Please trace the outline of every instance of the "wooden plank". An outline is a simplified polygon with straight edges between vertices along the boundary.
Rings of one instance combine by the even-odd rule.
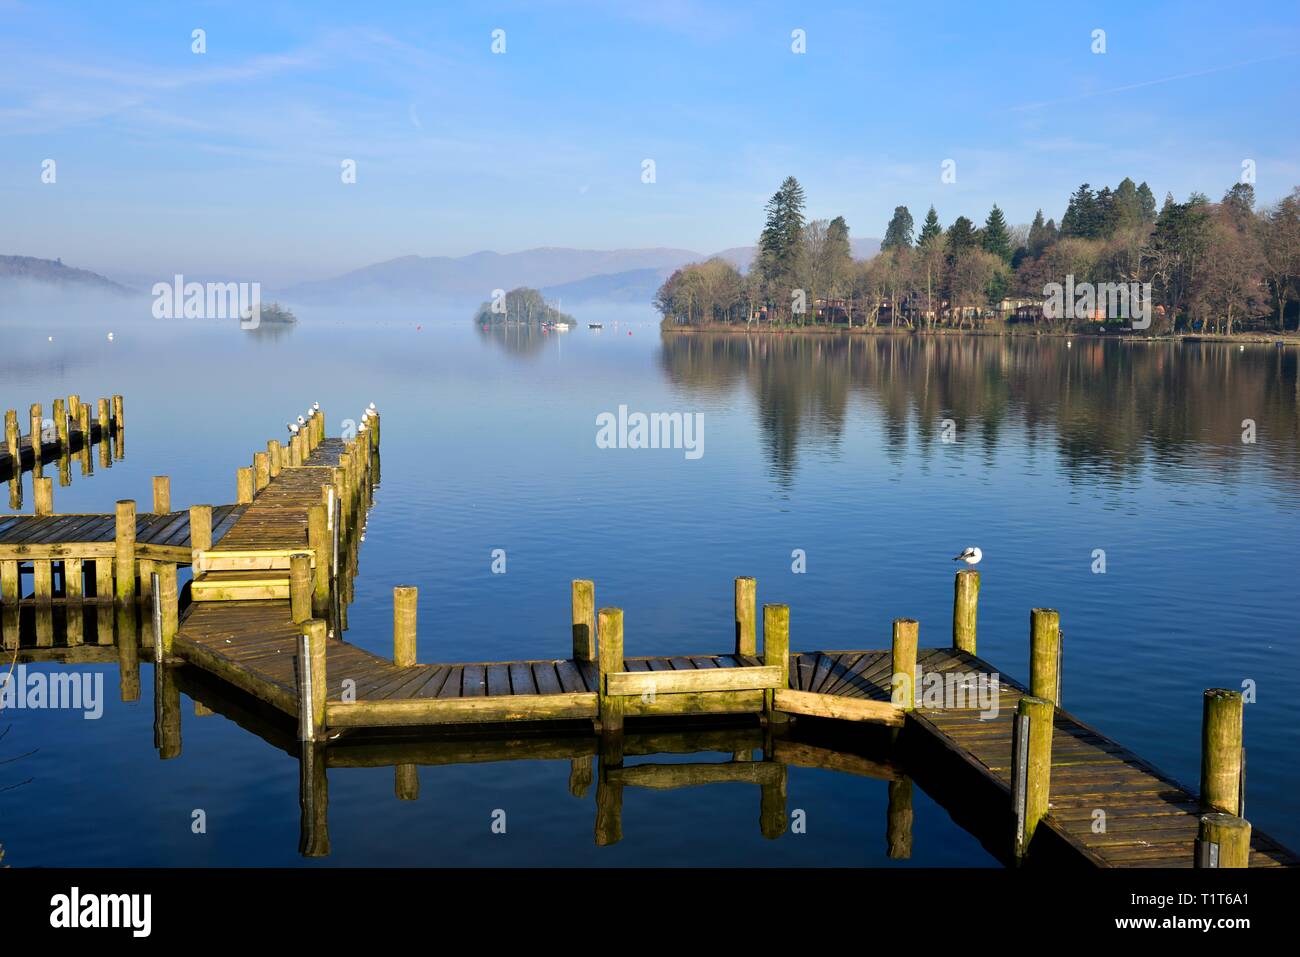
[[[775,709],[790,713],[846,720],[873,722],[900,728],[904,722],[904,713],[888,702],[825,695],[779,688],[775,693]]]
[[[615,695],[668,694],[690,692],[731,691],[777,688],[781,679],[781,668],[775,665],[750,668],[725,668],[696,669],[667,672],[614,672],[607,675],[608,694]]]
[[[512,695],[453,698],[426,698],[352,703],[332,702],[327,703],[327,725],[333,727],[387,727],[517,721],[567,720],[596,717],[598,710],[597,695],[587,692],[574,694],[544,695]]]

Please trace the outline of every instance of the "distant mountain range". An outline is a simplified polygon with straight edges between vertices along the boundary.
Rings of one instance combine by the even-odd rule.
[[[494,288],[507,290],[521,286],[537,288],[549,298],[582,301],[649,305],[662,282],[678,267],[712,258],[709,254],[678,248],[625,249],[602,251],[549,247],[508,254],[482,252],[462,257],[403,257],[354,270],[335,278],[298,284],[282,291],[283,297],[291,302],[328,303],[374,299],[397,299],[415,296],[442,299],[466,298],[481,301],[490,298]],[[715,254],[746,272],[754,257],[755,247],[734,247]],[[855,258],[868,259],[879,251],[878,239],[855,239],[851,244]]]
[[[11,280],[25,280],[52,285],[102,291],[122,295],[130,294],[131,290],[96,273],[87,270],[65,266],[61,260],[52,260],[23,256],[0,255],[0,281]]]
[[[425,302],[477,303],[490,299],[494,289],[508,290],[522,286],[539,289],[549,299],[574,304],[585,302],[649,306],[661,283],[679,267],[711,258],[709,254],[678,248],[617,249],[605,251],[547,247],[506,254],[484,251],[461,257],[434,257],[406,256],[359,268],[330,279],[305,282],[278,289],[264,288],[263,299],[275,298],[302,305],[342,305],[418,299]],[[60,261],[21,256],[0,256],[0,280],[29,280],[58,287],[101,291],[124,295],[146,291],[153,282],[143,282],[137,291],[90,271],[66,266]],[[755,247],[733,247],[714,254],[746,272],[755,256]],[[870,258],[879,251],[878,239],[855,239],[851,248],[856,259]],[[164,270],[158,280],[170,281],[173,273]],[[207,277],[219,282],[233,277]]]

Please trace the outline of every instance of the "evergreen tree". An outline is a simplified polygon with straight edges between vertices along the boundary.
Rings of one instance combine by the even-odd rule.
[[[1049,231],[1047,226],[1044,222],[1042,210],[1038,209],[1030,228],[1027,239],[1027,253],[1030,258],[1037,259],[1052,242],[1054,238]]]
[[[794,177],[787,177],[766,205],[766,222],[759,240],[758,269],[771,302],[780,309],[788,306],[788,298],[799,270],[803,238],[805,197],[802,187]]]
[[[897,206],[887,228],[881,247],[882,251],[898,248],[910,248],[912,244],[913,219],[907,206]]]
[[[1110,232],[1135,228],[1143,222],[1141,203],[1137,188],[1132,179],[1127,177],[1121,181],[1114,194]]]
[[[1060,225],[1060,236],[1068,237],[1092,238],[1099,234],[1098,210],[1096,197],[1089,184],[1085,183],[1072,195]]]
[[[1011,237],[1003,213],[995,203],[986,220],[985,226],[981,235],[981,245],[983,249],[998,256],[1005,262],[1010,262],[1012,255]]]
[[[917,246],[921,247],[942,237],[943,231],[938,219],[935,208],[931,204],[917,241]]]
[[[1148,184],[1144,181],[1137,187],[1137,193],[1141,214],[1141,223],[1152,224],[1156,221],[1157,213],[1155,198]]]
[[[966,250],[972,248],[976,245],[976,233],[973,222],[965,216],[959,216],[948,230],[946,238],[948,255],[953,257]]]
[[[1253,212],[1255,204],[1255,193],[1252,185],[1245,183],[1236,183],[1224,194],[1223,203],[1235,216],[1242,217],[1248,216]]]

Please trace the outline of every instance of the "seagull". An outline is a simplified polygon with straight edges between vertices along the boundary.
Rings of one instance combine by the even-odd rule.
[[[953,559],[955,561],[963,561],[969,566],[974,566],[980,562],[982,558],[982,552],[980,548],[976,547],[967,547],[964,551]]]
[[[298,424],[293,422],[289,422],[287,426],[289,432],[294,435],[298,434],[300,428]]]
[[[377,411],[375,403],[371,402],[368,407],[367,411],[371,413],[372,415],[377,413]]]
[[[306,424],[305,418],[301,414],[297,418],[297,423],[299,427],[300,427]]]
[[[110,331],[107,335],[108,342],[109,341],[113,341],[114,337],[114,333]]]
[[[306,412],[306,418],[309,420],[314,417],[315,413],[315,409],[309,408]]]
[[[312,408],[313,412],[318,412],[320,409],[320,403],[317,401],[313,403]]]

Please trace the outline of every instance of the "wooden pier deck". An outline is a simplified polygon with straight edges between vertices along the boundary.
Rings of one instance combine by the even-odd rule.
[[[18,414],[15,410],[8,410],[5,417],[5,441],[0,447],[0,480],[11,480],[28,471],[39,471],[43,464],[52,463],[113,439],[120,440],[125,428],[121,396],[99,400],[97,412],[92,415],[89,403],[82,403],[78,396],[69,396],[67,401],[60,399],[55,401],[48,428],[44,425],[47,420],[40,405],[33,405],[30,412],[31,430],[25,435],[21,433]]]
[[[890,650],[792,651],[787,605],[762,606],[761,652],[754,580],[736,579],[735,648],[692,655],[624,655],[622,610],[596,608],[593,582],[573,581],[571,656],[500,662],[416,663],[416,589],[394,590],[394,651],[391,659],[342,641],[352,574],[340,571],[340,553],[355,547],[377,470],[379,418],[354,439],[326,439],[318,417],[282,451],[274,441],[236,476],[239,504],[212,510],[198,545],[186,538],[193,511],[134,516],[133,508],[115,515],[0,518],[0,559],[9,569],[34,556],[33,568],[66,556],[60,548],[92,548],[94,561],[113,558],[134,597],[135,564],[194,562],[193,600],[182,615],[174,587],[156,600],[173,604],[162,612],[155,648],[160,661],[195,665],[296,722],[303,748],[317,748],[360,729],[507,727],[517,723],[586,722],[606,741],[622,739],[625,719],[748,715],[775,729],[801,718],[882,727],[990,796],[995,816],[1014,811],[1018,859],[1047,840],[1087,864],[1101,867],[1192,866],[1205,846],[1206,810],[1240,812],[1240,694],[1206,693],[1237,707],[1236,739],[1227,724],[1209,736],[1225,745],[1205,760],[1218,793],[1198,795],[1059,707],[1059,618],[1053,610],[1036,609],[1031,617],[1031,669],[1034,693],[973,654],[977,573],[959,572],[954,609],[954,647],[918,649],[916,621],[897,618]],[[730,763],[693,769],[622,768],[618,758],[604,780],[612,786],[668,787],[741,780],[780,790],[784,783],[773,770]],[[1256,830],[1247,844],[1222,850],[1252,867],[1298,866],[1300,859]],[[13,605],[11,584],[0,599]]]

